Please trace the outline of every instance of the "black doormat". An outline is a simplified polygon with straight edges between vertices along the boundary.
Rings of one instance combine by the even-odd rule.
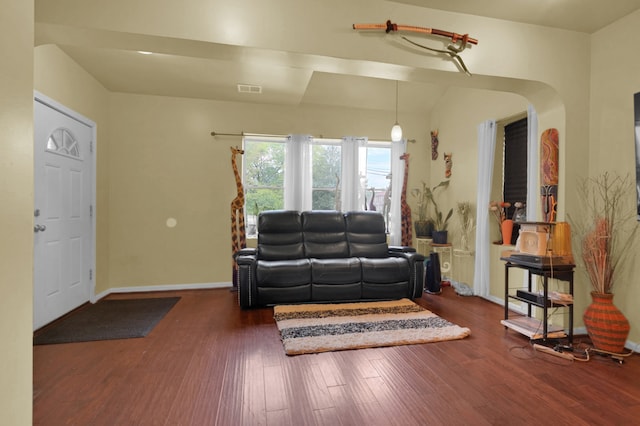
[[[66,343],[118,339],[137,338],[146,336],[178,301],[181,297],[173,297],[169,298],[116,299],[100,301],[82,308],[34,335],[34,345]]]

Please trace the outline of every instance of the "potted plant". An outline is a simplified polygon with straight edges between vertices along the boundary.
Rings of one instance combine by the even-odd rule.
[[[449,186],[449,179],[441,182],[430,190],[428,193],[428,198],[434,208],[434,220],[433,243],[436,244],[447,244],[448,235],[447,231],[448,223],[453,214],[453,208],[451,208],[445,216],[439,208],[434,195],[437,188],[445,188]]]
[[[417,205],[418,219],[414,221],[415,230],[417,238],[432,238],[432,234],[434,227],[433,219],[429,215],[429,194],[431,191],[426,183],[422,182],[422,189],[414,188],[411,193],[417,200]]]
[[[629,175],[623,177],[605,172],[599,175],[582,180],[578,188],[581,202],[581,214],[576,217],[568,216],[573,232],[574,246],[580,250],[579,258],[592,287],[592,303],[586,310],[583,317],[588,334],[595,348],[606,352],[619,353],[623,351],[630,327],[626,318],[613,304],[613,295],[612,290],[617,281],[616,270],[629,258],[637,229],[635,205],[635,186]]]

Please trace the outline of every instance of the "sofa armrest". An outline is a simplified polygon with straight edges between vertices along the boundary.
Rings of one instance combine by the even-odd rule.
[[[424,287],[424,263],[425,259],[424,255],[415,251],[415,249],[409,251],[397,250],[392,250],[390,246],[389,253],[389,257],[400,257],[405,258],[408,260],[410,271],[410,285],[413,298],[418,298],[422,296]],[[409,247],[407,248],[411,249],[413,248]]]
[[[257,255],[257,249],[255,248],[243,248],[234,254],[234,258],[236,259],[241,256],[253,256]]]
[[[257,284],[256,279],[257,249],[241,249],[237,254],[235,259],[238,266],[238,300],[240,307],[244,309],[257,305]]]
[[[389,257],[402,257],[407,259],[411,262],[418,262],[423,263],[425,259],[425,256],[415,251],[391,251],[390,249],[389,253]]]

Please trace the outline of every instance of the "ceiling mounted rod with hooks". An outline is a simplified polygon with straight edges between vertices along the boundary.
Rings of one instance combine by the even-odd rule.
[[[472,44],[477,45],[479,40],[469,37],[469,34],[463,34],[424,27],[408,25],[400,25],[387,20],[385,24],[352,24],[354,30],[375,30],[384,29],[386,33],[395,32],[407,32],[439,36],[450,39],[452,43],[448,45],[446,49],[438,49],[429,47],[411,40],[404,36],[400,37],[405,41],[417,47],[436,53],[447,55],[459,66],[460,70],[469,76],[472,75],[468,69],[462,58],[459,54]]]

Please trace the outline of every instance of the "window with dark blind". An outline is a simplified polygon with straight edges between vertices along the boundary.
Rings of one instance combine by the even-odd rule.
[[[507,211],[508,218],[512,218],[515,210],[514,202],[526,202],[527,196],[527,118],[525,118],[514,122],[505,126],[504,147],[504,155],[503,174],[504,178],[503,191],[503,199],[513,205]]]

